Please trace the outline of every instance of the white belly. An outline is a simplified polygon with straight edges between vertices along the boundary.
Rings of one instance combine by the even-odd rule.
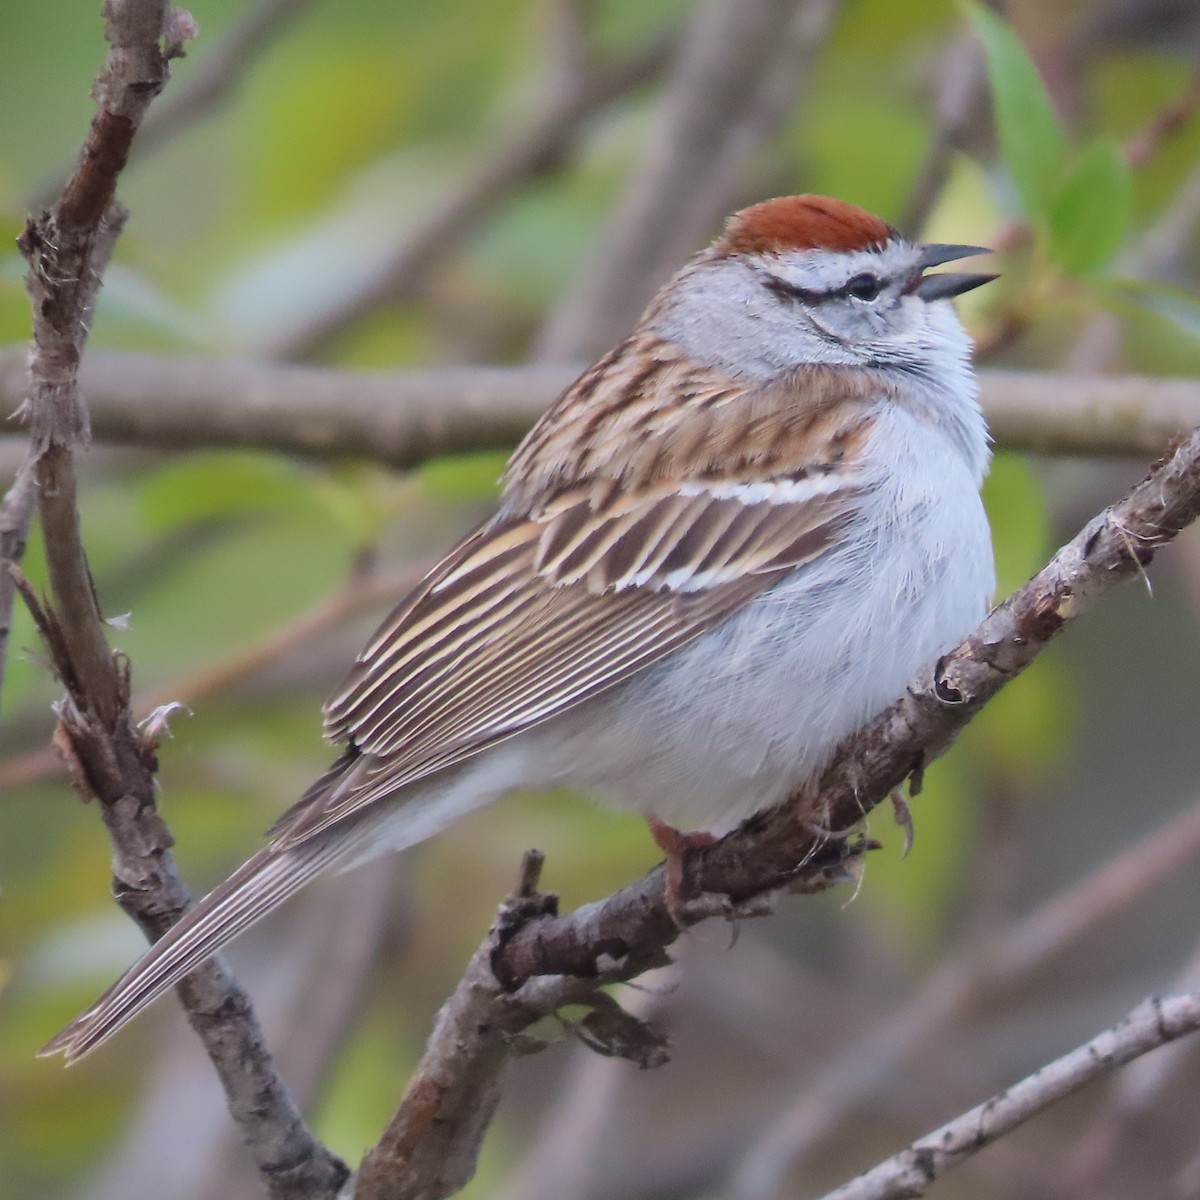
[[[781,802],[824,767],[838,743],[898,697],[921,666],[958,643],[982,618],[995,583],[990,534],[975,480],[961,458],[922,426],[913,432],[904,486],[886,485],[876,515],[858,525],[843,547],[783,580],[723,625],[621,686],[522,736],[525,763],[548,781],[568,783],[600,800],[656,816],[682,828],[724,832],[754,812]]]

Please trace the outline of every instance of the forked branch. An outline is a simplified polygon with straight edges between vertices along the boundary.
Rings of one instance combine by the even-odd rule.
[[[82,797],[96,799],[114,849],[114,889],[119,903],[152,939],[162,935],[190,901],[171,854],[172,837],[155,809],[156,742],[162,731],[136,725],[130,707],[129,665],[109,647],[80,532],[74,459],[76,447],[87,435],[88,419],[78,386],[78,372],[100,279],[126,215],[114,202],[117,181],[146,108],[168,79],[168,64],[195,30],[190,15],[160,0],[107,0],[104,9],[105,33],[111,48],[93,91],[98,105],[82,152],[56,206],[29,219],[19,244],[29,264],[27,284],[33,303],[33,340],[30,355],[30,391],[24,410],[31,428],[31,449],[52,594],[51,606],[41,605],[10,562],[6,573],[23,591],[67,694],[59,705],[55,742]],[[191,975],[178,989],[189,1019],[202,1039],[225,1090],[229,1108],[271,1194],[291,1200],[334,1193],[347,1174],[344,1165],[314,1140],[275,1072],[247,997],[218,960]]]
[[[694,852],[686,871],[684,926],[712,917],[766,912],[783,891],[817,891],[854,875],[858,858],[871,844],[855,833],[866,814],[909,778],[916,788],[924,769],[998,690],[1023,670],[1073,620],[1122,581],[1142,574],[1156,551],[1200,515],[1200,432],[1198,428],[1121,500],[1094,518],[1028,583],[996,608],[967,640],[936,664],[930,664],[902,698],[842,746],[814,792],[751,820],[712,847]],[[461,1078],[484,1068],[491,1083],[486,1091],[441,1092],[437,1116],[444,1157],[463,1167],[475,1161],[492,1108],[490,1096],[525,1027],[567,1005],[594,1001],[606,984],[629,980],[664,961],[680,930],[666,904],[662,867],[604,899],[557,917],[548,898],[503,937],[494,928],[439,1018],[438,1030],[455,1021],[468,997],[482,1006],[471,1009],[471,1029],[493,1031],[492,1039],[432,1037],[415,1079]],[[355,1200],[410,1200],[450,1195],[429,1174],[400,1185],[369,1178]],[[405,1128],[427,1111],[428,1093],[411,1087],[389,1128]],[[604,1040],[606,1052],[624,1053],[625,1038]],[[1184,1021],[1172,1037],[1195,1027]]]

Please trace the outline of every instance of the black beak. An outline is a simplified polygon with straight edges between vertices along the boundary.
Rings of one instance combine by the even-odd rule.
[[[985,247],[966,245],[927,244],[923,246],[919,265],[923,270],[961,259],[991,254],[991,250]]]
[[[941,273],[922,278],[914,291],[922,299],[928,302],[955,297],[998,278],[997,274]]]
[[[914,288],[915,294],[928,302],[955,297],[998,278],[996,274],[956,273],[942,273],[921,278]],[[920,266],[922,270],[957,260],[992,253],[988,248],[968,245],[929,244],[922,248]]]

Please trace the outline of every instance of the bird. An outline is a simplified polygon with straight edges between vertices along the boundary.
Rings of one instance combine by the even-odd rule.
[[[997,276],[929,270],[988,250],[911,241],[879,217],[839,199],[803,193],[766,200],[743,209],[658,292],[630,335],[570,384],[521,442],[507,463],[495,512],[451,549],[373,634],[324,709],[325,733],[342,753],[268,832],[264,847],[189,910],[115,983],[41,1050],[74,1061],[103,1043],[159,995],[322,872],[413,846],[508,792],[565,786],[644,816],[670,861],[814,783],[839,743],[900,696],[920,667],[960,642],[985,616],[995,582],[990,530],[980,494],[991,453],[966,334],[951,300]]]

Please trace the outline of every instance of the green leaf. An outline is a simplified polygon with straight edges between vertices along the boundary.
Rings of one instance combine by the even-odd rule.
[[[302,510],[313,506],[313,496],[301,469],[284,459],[254,452],[233,451],[195,454],[172,464],[149,479],[143,488],[141,498],[144,514],[150,529],[161,532],[216,519],[253,512]]]
[[[886,801],[869,816],[869,834],[883,845],[880,852],[866,856],[863,890],[863,918],[875,924],[882,922],[889,938],[906,940],[914,953],[934,947],[961,896],[962,882],[977,823],[978,793],[972,785],[972,776],[961,751],[956,749],[931,767],[918,797],[912,803],[915,837],[911,854],[903,858],[904,834],[892,817],[891,807]]]
[[[992,530],[997,572],[997,597],[1003,597],[1028,580],[1044,563],[1051,546],[1051,535],[1041,486],[1026,456],[1010,452],[1001,452],[995,456],[990,474],[984,485],[983,494]]]
[[[980,777],[1029,784],[1062,762],[1069,752],[1076,723],[1077,699],[1071,671],[1061,662],[1049,656],[1042,656],[1034,666],[997,695],[981,713],[964,745],[973,758],[973,764]]]
[[[494,499],[498,493],[500,480],[507,457],[506,453],[499,451],[480,451],[432,459],[421,465],[419,473],[428,495],[434,498],[456,501],[484,501]]]
[[[1110,260],[1122,240],[1132,212],[1132,175],[1126,159],[1115,141],[1104,139],[1092,144],[1078,160],[1056,193],[1049,212],[1049,242],[1051,255],[1069,275],[1083,275],[1098,268]]]
[[[1200,340],[1200,297],[1169,285],[1153,281],[1130,279],[1112,280],[1115,289],[1105,297],[1112,308],[1119,309],[1131,305],[1139,309],[1151,312],[1169,322],[1176,328],[1191,337]]]
[[[1044,222],[1063,166],[1067,142],[1049,96],[1034,63],[1009,25],[976,0],[967,0],[966,14],[983,47],[993,96],[994,114],[1002,156],[1012,175],[1023,210],[1032,223]]]

